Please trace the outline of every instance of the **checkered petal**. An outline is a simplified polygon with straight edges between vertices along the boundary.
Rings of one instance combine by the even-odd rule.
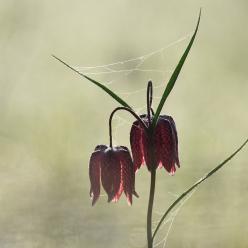
[[[101,179],[103,187],[106,192],[108,196],[108,202],[113,201],[117,201],[118,199],[118,195],[120,187],[121,181],[121,166],[120,161],[116,153],[112,148],[109,148],[104,151],[104,154],[102,158],[101,171]]]
[[[106,147],[107,146],[97,146],[91,156],[89,164],[89,175],[91,184],[90,191],[90,195],[92,199],[92,206],[95,204],[98,199],[100,195],[100,181],[101,163],[102,159],[103,151]]]
[[[179,166],[178,151],[178,142],[176,130],[174,122],[172,118],[167,116],[160,116],[158,120],[157,125],[155,129],[155,146],[157,157],[158,155],[159,162],[169,173],[173,175],[175,173],[176,169],[175,163]]]
[[[138,197],[137,193],[135,191],[135,174],[134,167],[130,153],[128,149],[128,148],[122,146],[120,150],[119,151],[119,156],[121,164],[121,187],[122,187],[125,194],[129,205],[132,205],[132,197],[133,193],[136,197]]]

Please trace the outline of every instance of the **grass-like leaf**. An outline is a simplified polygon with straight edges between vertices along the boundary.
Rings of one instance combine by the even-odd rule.
[[[193,190],[207,179],[210,177],[220,169],[228,162],[239,152],[240,152],[243,147],[248,143],[248,139],[246,139],[246,141],[232,154],[228,157],[221,163],[213,169],[206,175],[199,180],[188,189],[179,196],[170,206],[164,214],[160,220],[154,232],[152,239],[154,239],[154,238],[158,231],[161,225],[165,219],[174,207],[185,197]]]
[[[157,122],[157,120],[163,107],[166,100],[174,86],[182,67],[184,63],[191,48],[198,30],[199,25],[201,16],[201,9],[200,11],[196,28],[195,29],[194,33],[188,45],[181,58],[172,75],[165,89],[161,99],[154,116],[152,126],[153,124],[153,128],[154,128]]]
[[[131,109],[131,108],[125,101],[112,91],[104,85],[89,77],[80,72],[62,60],[54,55],[51,56],[55,58],[55,59],[59,61],[67,67],[75,72],[81,76],[85,78],[102,89],[103,90],[118,102],[122,105],[122,106],[127,107]]]

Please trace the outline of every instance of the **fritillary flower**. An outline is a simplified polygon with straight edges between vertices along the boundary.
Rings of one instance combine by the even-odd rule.
[[[110,147],[103,145],[98,145],[95,149],[91,156],[89,166],[89,174],[91,185],[90,191],[90,195],[92,198],[92,204],[93,206],[100,196],[100,185],[101,183],[108,196],[108,202],[112,201],[117,203],[123,191],[125,193],[129,205],[133,204],[132,203],[132,195],[138,196],[135,190],[135,184],[134,169],[133,164],[130,153],[127,147],[122,146]]]
[[[152,82],[148,82],[147,95],[147,114],[139,116],[141,120],[136,120],[131,127],[130,136],[131,151],[133,156],[134,170],[137,171],[142,164],[146,164],[149,171],[153,170],[152,166],[156,168],[159,167],[164,167],[169,173],[173,175],[176,170],[176,165],[180,167],[178,152],[178,138],[175,123],[172,117],[167,115],[160,115],[157,120],[155,127],[152,126],[153,118],[153,111],[151,107],[152,101]]]
[[[176,164],[179,168],[180,166],[178,154],[178,138],[175,123],[172,117],[165,115],[161,115],[158,119],[155,129],[152,135],[149,135],[149,132],[141,125],[139,121],[135,121],[132,126],[130,134],[130,141],[135,171],[139,169],[141,165],[145,163],[150,171],[151,169],[151,165],[154,164],[155,167],[164,167],[170,174],[174,174],[176,170]],[[148,124],[148,119],[147,115],[143,115],[139,117],[141,117],[144,122]],[[153,151],[154,153],[153,164],[152,161],[152,155]]]

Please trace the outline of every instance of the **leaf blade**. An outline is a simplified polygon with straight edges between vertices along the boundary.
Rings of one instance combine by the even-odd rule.
[[[93,79],[85,75],[74,68],[61,59],[54,55],[51,56],[63,64],[67,67],[75,72],[81,76],[85,78],[103,90],[118,102],[123,106],[132,109],[124,100],[115,93],[108,88],[104,85]]]
[[[200,10],[196,27],[193,35],[188,45],[174,71],[165,89],[161,99],[154,116],[152,124],[154,129],[161,111],[166,100],[174,86],[177,79],[179,75],[183,65],[192,46],[196,36],[198,29],[200,21],[201,15],[201,10]]]

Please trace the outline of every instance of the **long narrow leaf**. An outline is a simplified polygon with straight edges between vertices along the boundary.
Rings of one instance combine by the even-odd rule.
[[[241,151],[244,146],[248,143],[248,139],[246,139],[246,141],[232,154],[221,163],[213,169],[206,175],[199,180],[188,189],[179,196],[170,206],[164,214],[160,220],[154,232],[152,239],[154,239],[154,238],[158,231],[161,225],[165,219],[174,207],[185,197],[194,189],[215,173],[220,169],[228,162],[239,152]]]
[[[154,116],[152,125],[155,127],[158,118],[165,102],[170,93],[174,86],[182,67],[184,63],[191,48],[198,30],[199,25],[200,21],[201,13],[201,9],[200,11],[196,28],[192,37],[188,45],[181,58],[172,75],[165,89],[161,99]]]
[[[122,99],[112,91],[104,85],[89,77],[80,72],[62,60],[54,55],[51,56],[55,58],[55,59],[59,61],[67,67],[69,68],[81,76],[85,78],[102,89],[118,102],[122,105],[122,106],[127,107],[131,109],[131,107]]]

